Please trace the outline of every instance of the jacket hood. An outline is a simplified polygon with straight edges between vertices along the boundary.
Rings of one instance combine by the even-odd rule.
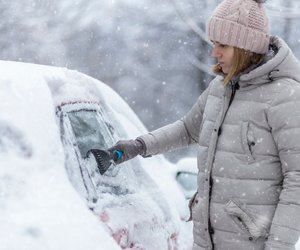
[[[289,78],[294,80],[300,83],[300,64],[296,57],[293,54],[293,53],[286,43],[280,38],[273,35],[270,40],[270,46],[269,51],[265,58],[263,63],[248,73],[241,75],[239,79],[239,83],[241,87],[245,87],[251,85],[264,84],[276,80],[283,78]]]

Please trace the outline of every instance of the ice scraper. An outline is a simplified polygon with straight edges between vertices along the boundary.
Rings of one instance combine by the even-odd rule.
[[[123,152],[118,150],[114,150],[113,152],[107,151],[109,150],[94,149],[90,149],[87,153],[86,158],[89,158],[94,157],[95,160],[97,164],[97,166],[101,175],[103,175],[113,163],[114,164],[116,163],[114,162],[122,158],[123,154]]]

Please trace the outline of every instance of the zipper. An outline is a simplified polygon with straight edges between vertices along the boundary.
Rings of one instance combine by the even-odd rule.
[[[232,81],[231,84],[231,94],[230,99],[225,111],[222,116],[218,130],[218,137],[221,133],[221,127],[229,109],[235,96],[236,92],[239,88],[239,85],[237,81]],[[211,249],[213,250],[214,248],[212,237],[213,232],[213,228],[211,227],[210,216],[209,216],[210,210],[210,205],[208,205],[207,211],[209,218],[208,221],[208,229],[211,242]],[[210,204],[211,200],[211,195],[212,191],[213,181],[211,174],[210,173],[209,182],[209,195],[208,204]],[[223,96],[224,100],[223,102],[225,105],[226,101],[226,95]],[[213,158],[211,161],[210,165],[212,166],[214,159],[214,155]],[[215,143],[215,144],[217,143],[217,139]],[[216,148],[216,145],[215,146]],[[211,172],[211,169],[210,170]]]
[[[224,113],[222,120],[220,124],[220,126],[218,130],[218,135],[219,137],[222,131],[221,127],[225,118],[230,107],[232,103],[236,93],[236,89],[237,91],[240,87],[237,81],[231,81],[230,86],[231,84],[231,94],[228,106],[227,107],[225,112]]]

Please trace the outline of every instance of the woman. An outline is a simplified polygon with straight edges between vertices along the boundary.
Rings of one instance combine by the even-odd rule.
[[[134,140],[120,141],[110,150],[118,149],[124,151],[124,156],[118,163],[132,158],[139,154],[143,156],[150,156],[197,143],[199,147],[198,160],[198,190],[190,203],[191,215],[194,225],[194,250],[214,249],[219,250],[272,250],[293,250],[299,237],[300,225],[300,77],[300,65],[284,41],[277,37],[270,37],[268,31],[268,22],[261,1],[247,0],[224,0],[214,11],[207,24],[207,34],[213,43],[212,55],[218,62],[213,71],[218,75],[201,95],[194,106],[182,119]]]

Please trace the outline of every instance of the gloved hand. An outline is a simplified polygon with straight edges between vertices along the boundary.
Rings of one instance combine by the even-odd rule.
[[[123,152],[123,153],[122,157],[118,160],[115,161],[116,164],[119,164],[123,162],[131,159],[135,157],[140,154],[143,154],[144,152],[144,145],[140,140],[136,139],[137,140],[123,140],[119,141],[112,147],[107,150],[111,152],[112,153],[116,150]]]

